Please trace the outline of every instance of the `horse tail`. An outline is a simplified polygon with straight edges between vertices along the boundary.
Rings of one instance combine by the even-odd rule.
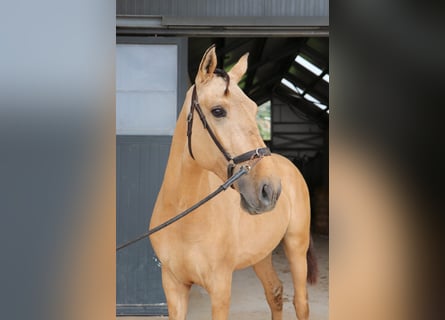
[[[317,282],[319,270],[318,269],[318,263],[314,252],[312,236],[310,238],[309,247],[307,253],[307,280],[309,284],[314,284]]]

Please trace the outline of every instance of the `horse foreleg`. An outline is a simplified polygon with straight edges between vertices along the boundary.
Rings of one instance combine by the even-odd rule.
[[[265,293],[267,301],[271,310],[272,316],[272,320],[281,320],[282,318],[283,298],[282,300],[283,290],[283,286],[276,272],[273,267],[272,262],[272,254],[269,254],[268,256],[258,263],[253,266],[254,271],[262,283]]]
[[[216,270],[212,272],[211,280],[206,283],[206,288],[209,294],[211,299],[212,309],[212,320],[227,320],[229,314],[231,293],[232,277],[232,271],[226,271]]]
[[[169,320],[185,320],[186,318],[189,296],[191,286],[185,284],[178,281],[170,271],[166,267],[162,267],[162,279],[164,291],[167,301],[169,316]]]
[[[306,257],[308,245],[304,243],[303,239],[299,239],[296,235],[291,235],[287,234],[284,239],[284,250],[290,265],[294,289],[294,299],[293,301],[298,320],[307,320],[309,317],[309,311],[307,289],[307,262]]]

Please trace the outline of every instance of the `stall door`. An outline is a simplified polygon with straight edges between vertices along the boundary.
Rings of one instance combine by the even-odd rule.
[[[116,121],[117,143],[117,245],[129,240],[147,231],[152,211],[163,177],[177,115],[178,59],[178,46],[174,44],[164,44],[118,44],[116,50]],[[139,242],[116,253],[117,265],[117,295],[116,299],[118,315],[167,315],[166,301],[162,288],[160,267],[148,238]]]

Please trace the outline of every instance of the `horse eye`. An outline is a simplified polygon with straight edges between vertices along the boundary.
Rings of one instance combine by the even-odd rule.
[[[226,110],[220,106],[216,106],[218,107],[214,107],[211,111],[212,115],[217,118],[221,118],[226,116]]]

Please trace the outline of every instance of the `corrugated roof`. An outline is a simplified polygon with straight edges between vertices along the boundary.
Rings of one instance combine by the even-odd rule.
[[[329,16],[329,0],[313,0],[309,1],[305,0],[219,0],[215,1],[207,0],[189,0],[185,1],[181,0],[117,0],[116,5],[117,15],[148,15],[171,16],[185,17],[186,16],[225,16],[229,17],[234,16],[254,16],[258,17],[263,16]]]

